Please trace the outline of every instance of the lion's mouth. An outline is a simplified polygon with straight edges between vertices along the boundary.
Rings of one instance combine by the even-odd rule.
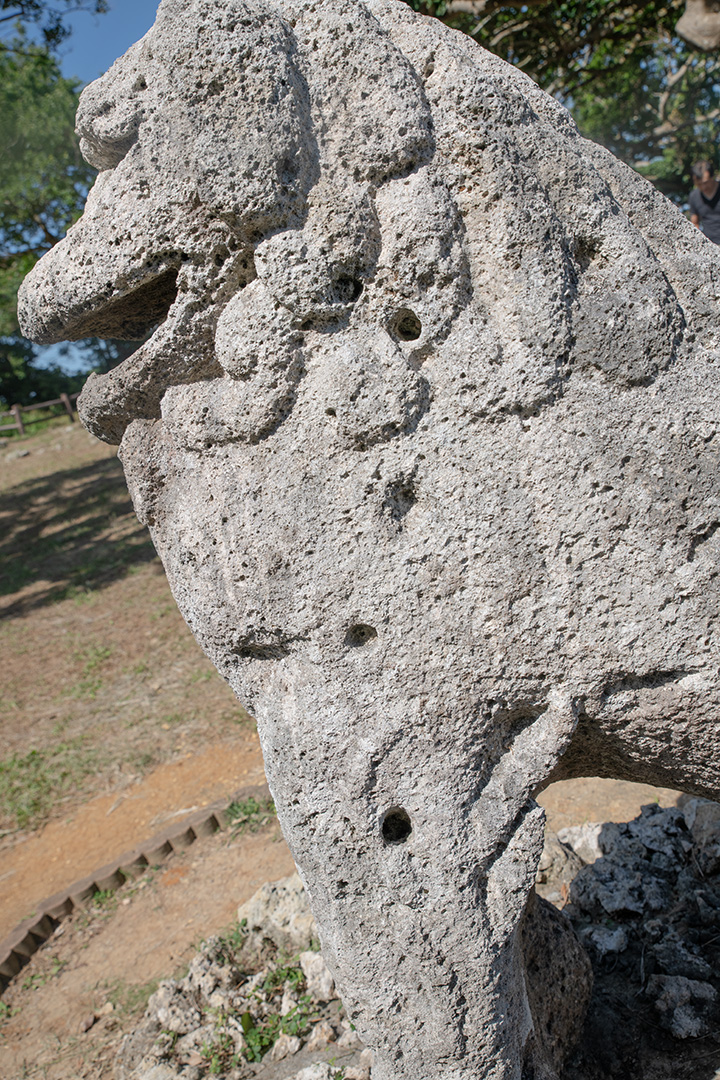
[[[177,298],[178,290],[177,284],[178,272],[177,268],[170,268],[136,288],[103,304],[101,300],[92,306],[88,313],[73,326],[64,327],[65,336],[94,336],[132,341],[141,341],[166,319],[171,308]]]

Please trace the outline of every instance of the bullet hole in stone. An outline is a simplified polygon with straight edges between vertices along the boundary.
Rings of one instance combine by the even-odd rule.
[[[575,239],[573,254],[576,261],[582,271],[586,271],[599,253],[602,242],[594,237],[580,236]]]
[[[393,807],[386,814],[382,823],[382,832],[383,838],[386,844],[399,844],[405,842],[412,832],[412,825],[410,817],[406,810],[400,807]]]
[[[336,417],[337,414],[335,409],[333,408],[327,408],[326,411],[326,415],[330,417]]]
[[[347,632],[345,640],[346,645],[353,647],[361,647],[366,645],[377,638],[377,632],[375,628],[365,624],[357,624],[350,627]]]
[[[393,521],[400,522],[417,502],[417,494],[414,476],[401,477],[387,485],[383,502],[383,506]]]
[[[335,291],[337,299],[340,303],[354,303],[361,295],[364,287],[362,282],[358,279],[347,276],[340,276],[335,283]]]
[[[390,333],[395,339],[406,342],[416,340],[421,336],[422,330],[422,325],[420,320],[416,314],[409,309],[400,309],[393,318],[390,328]]]

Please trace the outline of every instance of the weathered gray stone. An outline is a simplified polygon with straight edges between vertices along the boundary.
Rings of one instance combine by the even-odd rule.
[[[601,957],[610,954],[621,953],[627,948],[628,940],[625,930],[620,926],[613,929],[600,925],[590,925],[580,935],[580,940],[585,945],[590,944]]]
[[[585,823],[581,825],[567,827],[559,830],[557,835],[558,839],[563,845],[567,845],[585,864],[590,864],[602,856],[603,852],[599,840],[603,825],[599,823]]]
[[[687,41],[705,50],[713,50],[720,47],[720,14],[714,0],[686,0],[685,9],[676,25],[676,32]]]
[[[706,1034],[708,1029],[706,1013],[716,1000],[717,994],[713,986],[705,982],[692,980],[682,976],[668,975],[654,975],[648,981],[646,993],[653,999],[661,1021],[676,1038],[683,1039],[691,1037],[696,1038]]]
[[[334,1070],[326,1063],[316,1063],[299,1071],[291,1080],[333,1080],[333,1074]]]
[[[530,1047],[534,1060],[540,1063],[537,1072],[541,1078],[553,1076],[559,1070],[577,1038],[587,1007],[592,986],[591,964],[565,915],[538,896],[532,898],[521,928],[520,943],[526,975],[526,987],[533,1026]]]
[[[334,995],[334,982],[331,974],[327,967],[321,954],[309,951],[301,953],[298,959],[307,983],[307,991],[314,1000],[320,1002],[328,1002]]]
[[[178,983],[173,980],[167,980],[161,984],[149,1000],[148,1009],[156,1018],[162,1030],[171,1032],[175,1034],[183,1035],[199,1027],[201,1020],[201,1015],[197,1008]]]
[[[528,1001],[520,932],[543,844],[543,815],[532,794],[552,779],[591,773],[652,782],[716,798],[719,713],[716,580],[720,525],[718,304],[720,253],[649,184],[578,134],[566,112],[525,77],[461,37],[393,0],[163,0],[151,32],[83,95],[78,121],[86,155],[102,169],[81,219],[33,271],[23,289],[19,311],[25,333],[45,342],[99,333],[134,337],[159,324],[138,352],[110,375],[90,379],[79,406],[92,432],[118,443],[137,512],[150,526],[180,608],[206,651],[258,721],[269,783],[318,923],[324,954],[361,1038],[376,1051],[374,1080],[517,1080],[523,1070],[552,1074]],[[626,912],[662,901],[662,851],[656,851],[656,897],[642,883],[625,885]]]
[[[278,881],[265,884],[246,902],[238,907],[237,918],[247,935],[247,948],[251,951],[258,951],[265,941],[271,941],[283,954],[290,955],[307,950],[317,939],[317,929],[302,882],[298,873]]]

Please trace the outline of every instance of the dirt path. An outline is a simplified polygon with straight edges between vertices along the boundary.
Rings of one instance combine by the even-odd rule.
[[[74,811],[68,818],[52,822],[39,832],[26,838],[4,853],[0,870],[0,939],[31,914],[42,900],[113,860],[158,832],[167,821],[180,821],[194,811],[217,801],[229,798],[238,787],[263,784],[264,774],[258,738],[253,731],[233,743],[223,742],[160,767],[144,778],[118,791],[94,799]]]
[[[293,872],[294,865],[275,825],[257,833],[233,839],[226,833],[217,834],[171,860],[167,867],[154,873],[150,870],[137,884],[124,886],[106,906],[73,916],[62,926],[5,993],[4,1002],[11,1015],[0,1027],[0,1076],[5,1080],[81,1080],[112,1080],[113,1060],[120,1040],[141,1013],[158,980],[185,967],[202,939],[231,925],[238,904],[251,896],[264,881],[277,879]],[[98,1019],[86,1033],[81,1030],[96,1015]]]
[[[583,779],[558,782],[550,786],[538,797],[538,801],[546,811],[547,827],[556,833],[563,828],[588,822],[629,822],[638,815],[643,804],[655,802],[662,806],[676,805],[680,793],[670,789],[620,781],[599,779]]]

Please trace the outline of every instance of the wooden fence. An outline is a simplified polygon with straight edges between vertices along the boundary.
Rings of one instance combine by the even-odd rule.
[[[80,394],[75,393],[71,395],[61,394],[59,398],[54,400],[25,406],[13,405],[10,411],[0,413],[0,421],[10,417],[14,418],[11,424],[0,424],[0,432],[13,430],[18,431],[20,435],[24,435],[27,426],[49,419],[45,417],[35,417],[31,419],[23,419],[23,414],[39,411],[60,405],[64,406],[66,412],[71,422],[74,422],[75,418],[73,403]]]

